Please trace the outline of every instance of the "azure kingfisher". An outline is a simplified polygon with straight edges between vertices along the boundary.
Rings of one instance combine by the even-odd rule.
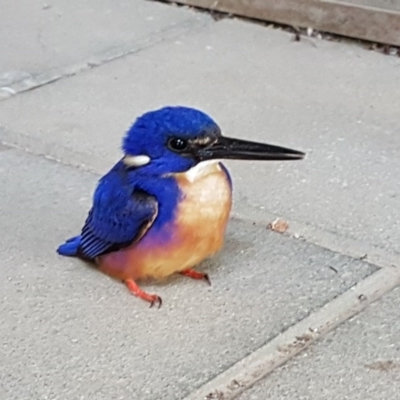
[[[220,128],[210,116],[196,109],[184,107],[165,107],[145,114],[138,118],[127,132],[122,142],[123,156],[99,181],[93,197],[93,203],[80,234],[68,240],[58,248],[58,253],[65,256],[73,256],[96,263],[101,271],[125,283],[132,294],[160,307],[163,301],[158,295],[145,292],[138,286],[137,281],[146,278],[159,279],[177,273],[196,279],[203,279],[210,283],[208,275],[192,269],[203,260],[213,255],[222,248],[227,224],[232,204],[232,182],[228,170],[219,160],[224,159],[253,160],[300,160],[306,155],[302,152],[281,147],[222,136]]]

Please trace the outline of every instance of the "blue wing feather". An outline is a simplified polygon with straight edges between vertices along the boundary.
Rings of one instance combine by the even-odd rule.
[[[138,238],[149,223],[154,220],[158,208],[157,199],[137,187],[128,176],[129,172],[121,161],[120,162],[115,165],[111,171],[100,180],[94,195],[93,204],[81,233],[77,251],[78,255],[85,258],[92,259],[102,254],[128,246]]]

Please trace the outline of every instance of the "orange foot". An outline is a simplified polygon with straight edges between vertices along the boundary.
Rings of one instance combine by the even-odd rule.
[[[138,286],[134,280],[130,279],[125,279],[124,282],[131,293],[136,296],[146,301],[150,302],[150,308],[154,306],[154,304],[158,303],[158,308],[160,308],[162,304],[162,300],[159,296],[154,294],[150,294],[144,291]]]
[[[200,280],[205,280],[210,286],[211,284],[211,282],[209,277],[208,274],[202,273],[196,271],[191,269],[186,269],[188,270],[181,271],[180,274],[187,276],[193,279]]]

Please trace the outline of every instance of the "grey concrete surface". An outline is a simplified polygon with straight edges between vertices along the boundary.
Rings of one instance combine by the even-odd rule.
[[[245,22],[224,20],[210,25],[174,40],[166,42],[74,77],[10,99],[1,105],[0,118],[3,129],[0,135],[35,151],[47,153],[68,163],[83,164],[103,172],[119,155],[120,137],[139,113],[167,104],[184,104],[196,106],[210,113],[221,125],[225,134],[267,141],[305,150],[308,154],[305,161],[297,163],[231,163],[236,187],[236,211],[263,221],[268,212],[321,230],[377,248],[395,260],[400,260],[400,207],[398,177],[400,173],[400,143],[398,139],[398,111],[400,104],[397,88],[400,84],[400,59],[381,55],[356,46],[305,39],[295,43],[288,34]]]
[[[119,49],[123,52],[138,50],[144,46],[165,36],[172,30],[186,24],[195,25],[198,20],[206,21],[210,18],[203,15],[155,3],[138,0],[121,1],[97,0],[73,1],[62,0],[54,1],[39,1],[19,0],[18,2],[6,1],[1,4],[0,25],[0,86],[6,86],[15,81],[22,79],[35,79],[36,75],[86,61],[91,56],[101,53],[116,53]]]
[[[355,4],[370,7],[374,7],[380,9],[395,11],[400,11],[400,1],[398,0],[347,0],[347,2],[351,4]]]
[[[240,397],[240,400],[283,400],[290,399],[313,400],[317,399],[322,400],[375,400],[379,399],[394,400],[399,399],[400,385],[400,347],[397,339],[400,334],[400,327],[398,315],[400,290],[396,289],[381,300],[337,329],[318,344],[313,346],[281,368],[276,370],[260,384],[255,386]]]
[[[285,237],[261,227],[237,220],[231,221],[225,249],[221,255],[204,265],[212,280],[212,287],[186,279],[173,278],[164,283],[143,285],[149,291],[163,296],[164,304],[160,310],[149,309],[147,304],[131,296],[121,283],[112,280],[78,260],[63,258],[54,253],[56,246],[66,238],[78,232],[88,209],[92,189],[99,176],[19,151],[3,147],[0,159],[0,186],[7,189],[0,192],[0,213],[2,266],[0,270],[0,314],[6,317],[1,324],[0,399],[120,399],[135,398],[155,400],[180,398],[259,347],[286,328],[321,306],[376,270],[372,265],[334,253],[304,242]]]
[[[400,59],[366,51],[360,46],[307,39],[296,42],[285,32],[237,20],[213,21],[209,16],[187,9],[147,1],[54,1],[35,3],[24,1],[3,3],[0,18],[0,86],[10,86],[0,93],[0,222],[2,262],[0,273],[0,399],[111,399],[177,400],[192,392],[373,272],[378,266],[342,253],[364,255],[380,266],[400,263],[400,195],[398,181],[400,174],[399,107]],[[176,276],[164,282],[143,284],[147,290],[163,296],[163,309],[150,311],[147,305],[130,295],[124,286],[76,260],[59,257],[54,250],[61,241],[79,231],[88,210],[97,178],[118,159],[121,136],[139,113],[168,104],[194,105],[212,114],[227,135],[270,142],[307,151],[307,160],[294,163],[228,163],[233,173],[235,215],[230,224],[224,253],[202,266],[211,274],[213,287]],[[359,319],[342,329],[277,375],[273,393],[295,396],[290,381],[306,375],[298,394],[307,400],[309,391],[332,393],[344,382],[350,389],[343,394],[357,398],[356,388],[373,400],[381,398],[379,389],[390,398],[392,387],[383,389],[380,381],[367,393],[357,387],[385,374],[384,383],[397,373],[397,348],[391,351],[396,333],[395,313],[398,290]],[[277,215],[289,220],[289,233],[306,237],[305,241],[271,232],[265,226]],[[329,360],[335,362],[340,379],[329,378]],[[250,397],[265,393],[267,383],[250,392]],[[359,365],[387,366],[387,373]],[[289,372],[303,362],[295,377]],[[35,88],[8,98],[4,95]],[[314,372],[326,385],[313,381]],[[394,363],[374,364],[380,358]]]

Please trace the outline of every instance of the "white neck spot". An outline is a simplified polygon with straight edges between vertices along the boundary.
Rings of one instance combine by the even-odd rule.
[[[134,156],[130,155],[126,155],[123,159],[124,164],[130,167],[139,167],[148,164],[151,160],[149,156],[145,155],[140,155]]]

